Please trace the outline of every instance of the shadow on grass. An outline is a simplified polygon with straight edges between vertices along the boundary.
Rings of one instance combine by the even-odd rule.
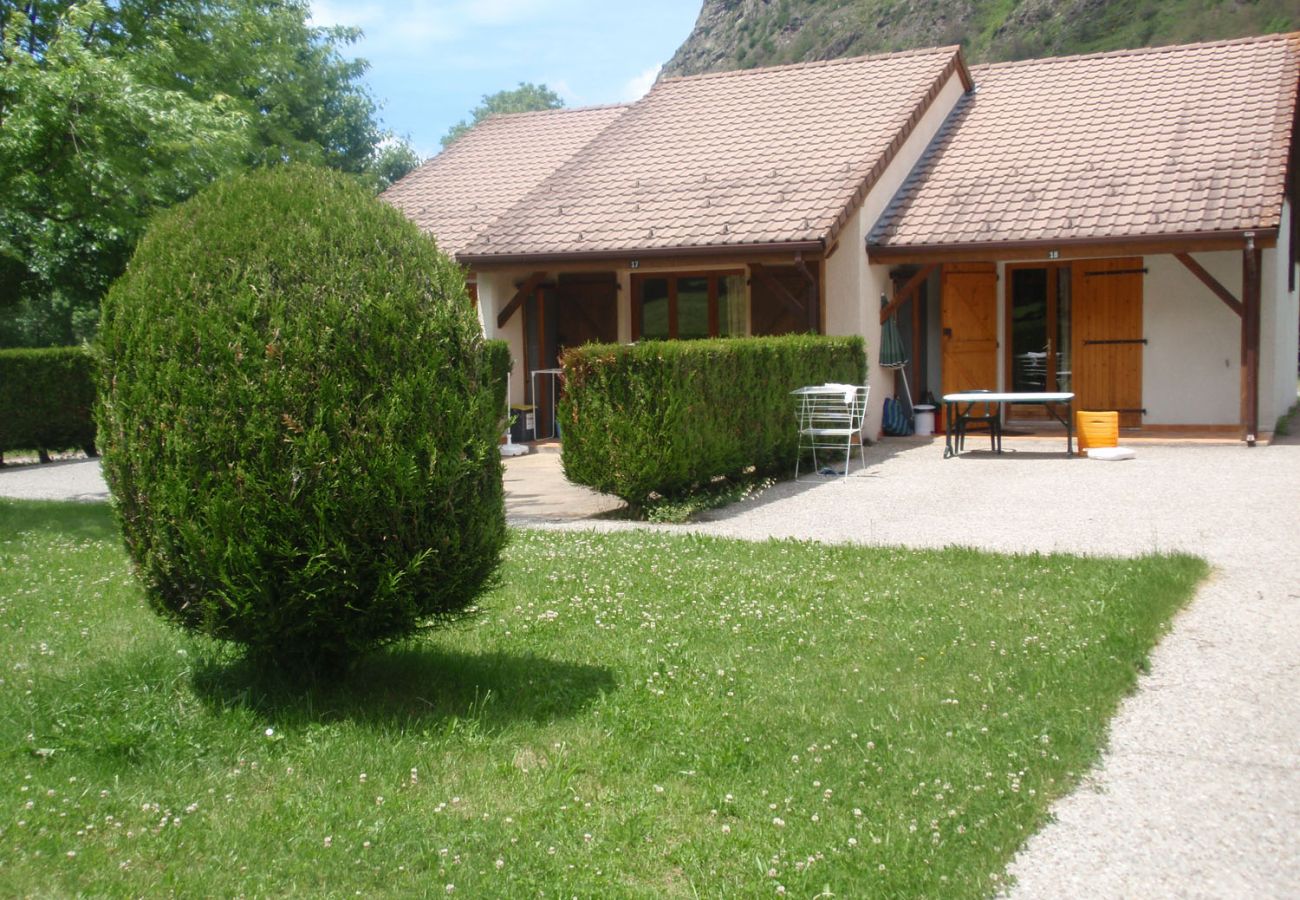
[[[105,502],[70,503],[59,501],[39,501],[19,500],[0,497],[0,534],[12,534],[22,531],[35,531],[61,534],[76,539],[120,541],[120,534],[110,506]]]
[[[617,684],[610,670],[598,666],[552,660],[535,655],[494,652],[473,654],[409,645],[378,651],[364,658],[349,673],[307,681],[258,666],[245,659],[211,656],[194,668],[193,687],[200,700],[217,709],[244,707],[284,726],[341,720],[368,723],[378,726],[423,727],[467,719],[490,731],[520,721],[541,723],[574,715]]]

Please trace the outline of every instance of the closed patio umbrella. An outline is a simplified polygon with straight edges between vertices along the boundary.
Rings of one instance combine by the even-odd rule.
[[[896,313],[882,324],[879,359],[881,367],[898,370],[901,376],[908,414],[912,413],[913,405],[906,374],[906,367],[909,362],[908,352],[900,335]],[[881,298],[882,309],[888,305],[888,298],[882,293]]]

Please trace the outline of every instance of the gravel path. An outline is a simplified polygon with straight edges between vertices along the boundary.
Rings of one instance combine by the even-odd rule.
[[[1113,721],[1109,749],[1084,786],[1054,807],[1056,821],[1032,838],[1011,869],[1018,881],[1012,897],[1300,897],[1300,462],[1300,446],[1138,445],[1138,459],[1114,464],[1062,457],[1059,440],[1020,439],[1001,458],[978,452],[944,462],[940,447],[922,440],[892,441],[868,450],[867,466],[844,481],[816,476],[772,488],[757,498],[712,513],[689,530],[751,539],[778,536],[827,541],[931,547],[959,544],[1001,551],[1058,551],[1119,555],[1178,549],[1210,559],[1215,572],[1152,655],[1152,670]],[[104,499],[97,461],[75,462],[0,469],[0,495],[35,498]],[[559,514],[547,525],[535,507],[519,508],[520,491],[511,520],[544,527],[645,528],[618,520],[579,520]],[[556,481],[547,502],[564,507],[564,487]]]
[[[0,468],[0,497],[33,500],[107,501],[109,497],[108,489],[101,474],[99,460],[82,458],[56,461],[47,464],[31,463],[17,465],[8,464]]]

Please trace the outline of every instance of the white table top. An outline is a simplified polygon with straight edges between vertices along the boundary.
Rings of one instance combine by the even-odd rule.
[[[944,395],[943,400],[950,403],[980,402],[985,401],[1005,403],[1064,402],[1073,399],[1075,395],[1071,392],[964,392]]]
[[[790,392],[791,395],[799,396],[802,395],[842,395],[847,393],[851,389],[858,390],[864,386],[845,384],[822,384],[820,385],[812,385],[801,387]]]

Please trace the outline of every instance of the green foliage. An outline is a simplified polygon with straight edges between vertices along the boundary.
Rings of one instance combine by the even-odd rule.
[[[567,386],[558,414],[563,434],[563,463],[568,479],[621,497],[636,509],[656,495],[676,497],[717,478],[779,472],[793,465],[798,442],[790,391],[804,385],[830,381],[863,384],[866,377],[864,343],[860,337],[793,336],[644,343],[632,345],[588,345],[567,351],[562,358]]]
[[[505,418],[508,414],[507,405],[509,375],[513,367],[513,363],[508,342],[503,340],[489,340],[484,342],[485,365],[490,378],[494,408],[498,410],[502,418],[500,430],[505,428]]]
[[[558,109],[564,106],[562,98],[544,84],[536,84],[520,82],[517,88],[504,90],[482,97],[482,102],[471,111],[471,119],[457,122],[441,139],[442,148],[448,147],[475,125],[493,115]]]
[[[0,452],[22,449],[59,450],[71,448],[82,449],[93,455],[95,447],[95,426],[92,414],[95,396],[93,364],[90,354],[82,347],[0,350]]]
[[[419,166],[422,160],[408,140],[389,137],[377,147],[370,165],[370,176],[373,181],[376,192],[383,190]]]
[[[17,17],[8,21],[0,70],[0,240],[0,297],[10,322],[0,335],[15,344],[68,343],[85,336],[100,296],[123,266],[139,229],[151,209],[178,201],[198,185],[233,167],[246,148],[245,116],[220,104],[198,101],[179,91],[153,86],[143,78],[139,60],[110,53],[105,39],[97,37],[109,24],[104,6],[89,4],[69,9],[65,18],[51,24],[47,39],[33,46],[32,30],[19,28]]]
[[[241,168],[295,160],[324,164],[355,175],[378,190],[417,162],[409,146],[382,132],[375,122],[376,107],[360,80],[368,64],[341,55],[360,33],[353,29],[311,27],[309,5],[299,0],[134,0],[122,3],[0,0],[0,237],[0,346],[70,343],[93,335],[101,295],[121,272],[150,214],[189,196],[219,176]]]
[[[501,412],[460,270],[404,217],[343,174],[291,165],[222,181],[156,219],[103,306],[98,414],[105,474],[115,496],[127,547],[155,609],[183,627],[242,644],[258,656],[310,666],[343,662],[378,644],[463,614],[494,574],[505,533],[498,439]]]
[[[1300,7],[1292,0],[1242,0],[1228,4],[1220,0],[1058,0],[1030,3],[1013,0],[981,0],[957,5],[947,0],[796,0],[761,4],[706,0],[696,28],[665,67],[665,77],[851,56],[960,43],[972,63],[1102,51],[1300,30]]]

